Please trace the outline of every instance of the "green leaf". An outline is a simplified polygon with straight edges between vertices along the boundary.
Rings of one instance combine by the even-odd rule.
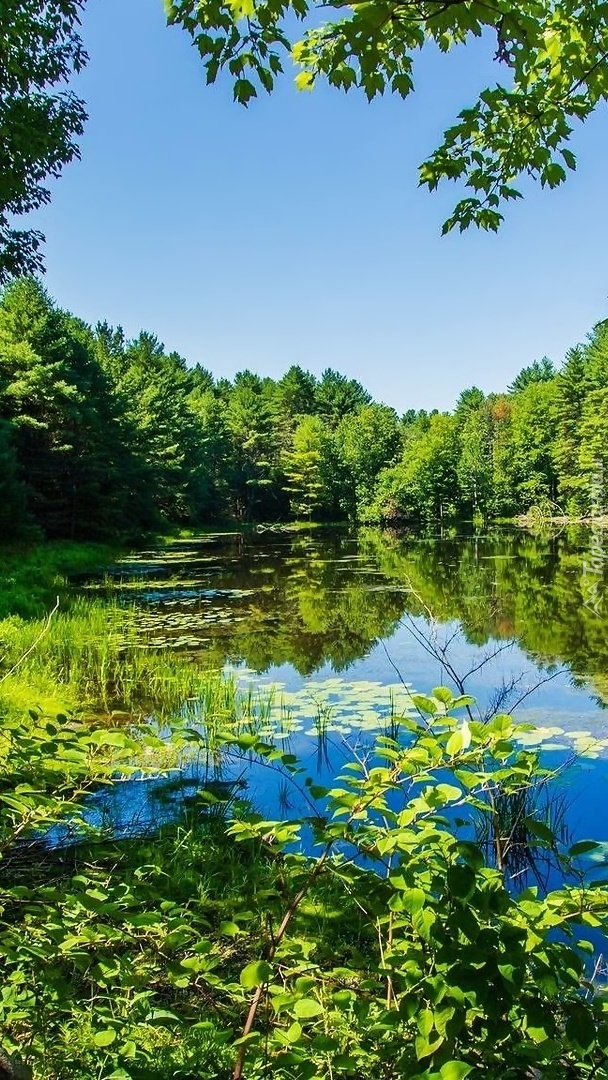
[[[168,1021],[174,1023],[179,1023],[180,1021],[179,1017],[174,1013],[165,1009],[156,1009],[151,1012],[148,1018],[149,1022],[155,1022]],[[162,1024],[158,1025],[162,1027]]]
[[[430,1056],[441,1046],[444,1041],[444,1036],[437,1034],[432,1038],[428,1038],[421,1036],[416,1036],[414,1043],[416,1055],[419,1061]]]
[[[95,1033],[93,1041],[97,1047],[107,1047],[114,1043],[117,1037],[116,1031],[109,1028]]]
[[[453,699],[451,707],[453,709],[459,708],[470,707],[475,704],[476,700],[475,698],[469,695],[460,695]]]
[[[221,935],[233,937],[237,935],[240,931],[238,926],[234,921],[226,920],[220,923],[219,931]]]
[[[549,844],[553,843],[555,839],[555,835],[551,829],[544,823],[532,818],[526,818],[524,823],[529,832],[534,836]]]
[[[314,998],[307,997],[299,999],[295,1004],[293,1011],[301,1019],[310,1019],[320,1015],[323,1011],[322,1005]]]
[[[448,706],[453,702],[453,695],[449,688],[442,686],[432,689],[432,696],[439,701]]]
[[[109,730],[98,730],[92,732],[88,741],[97,746],[127,747],[129,741],[124,732]]]
[[[298,90],[303,91],[310,91],[314,89],[314,77],[312,73],[308,71],[301,71],[295,78],[295,84]]]
[[[272,975],[272,968],[270,964],[265,961],[256,961],[248,965],[241,971],[240,978],[240,982],[243,987],[247,989],[252,989],[269,981]]]
[[[420,888],[413,888],[404,892],[403,897],[403,905],[404,909],[414,916],[420,912],[424,906],[426,897],[425,892]]]
[[[417,1018],[417,1024],[420,1034],[425,1037],[429,1035],[433,1027],[434,1017],[432,1010],[427,1008],[428,1009],[422,1009]]]
[[[574,1006],[566,1024],[566,1034],[569,1041],[579,1047],[584,1051],[588,1051],[595,1044],[597,1036],[596,1022],[590,1010],[586,1008],[582,1005]]]
[[[424,695],[414,694],[412,697],[412,701],[418,710],[425,714],[433,716],[438,712],[437,703]]]
[[[464,900],[469,898],[475,890],[476,877],[475,872],[469,865],[463,864],[456,864],[449,867],[447,873],[447,882],[449,891],[454,897]]]
[[[440,1080],[463,1080],[472,1070],[472,1066],[460,1061],[453,1060],[444,1063],[439,1072]]]
[[[316,800],[325,798],[330,790],[320,785],[312,784],[307,787],[312,798]]]
[[[239,78],[234,82],[233,95],[235,100],[244,105],[247,105],[250,99],[256,97],[257,93],[254,85],[249,79]]]
[[[254,0],[229,0],[230,6],[234,19],[237,20],[244,17],[249,17],[253,16],[255,9]]]
[[[462,799],[462,790],[456,786],[445,783],[440,783],[430,790],[435,792],[443,802],[452,802]],[[430,796],[428,801],[431,802]]]
[[[342,990],[332,993],[332,1003],[341,1009],[346,1009],[353,1004],[356,999],[355,991],[349,990]]]
[[[458,754],[462,748],[463,744],[463,737],[461,731],[455,731],[449,738],[446,745],[446,751],[449,756],[454,756]]]
[[[597,849],[602,846],[597,842],[588,840],[586,841],[581,841],[576,843],[569,849],[568,854],[571,859],[588,853]]]

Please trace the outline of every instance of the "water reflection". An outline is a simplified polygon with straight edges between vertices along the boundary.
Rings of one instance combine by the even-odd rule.
[[[405,615],[430,625],[456,624],[466,644],[479,650],[495,642],[513,642],[538,668],[565,665],[576,679],[590,681],[599,699],[604,700],[608,687],[608,621],[583,605],[582,568],[589,541],[583,530],[546,538],[512,530],[443,539],[401,537],[372,529],[283,534],[238,534],[208,537],[172,544],[166,550],[142,553],[119,567],[113,578],[124,596],[141,603],[140,629],[152,647],[172,647],[200,653],[210,664],[241,663],[259,674],[287,665],[304,677],[328,666],[339,673],[369,655],[380,641],[392,639]]]
[[[560,770],[556,791],[540,816],[550,819],[549,809],[557,807],[565,836],[567,815],[573,838],[599,835],[608,776],[605,757],[608,690],[608,622],[583,605],[582,570],[590,540],[582,530],[545,538],[514,530],[443,538],[403,537],[369,529],[204,536],[133,556],[117,567],[104,587],[126,601],[135,601],[142,646],[180,650],[195,662],[234,670],[244,687],[277,688],[273,739],[287,715],[293,718],[283,732],[284,744],[321,784],[329,783],[355,750],[362,753],[378,731],[392,734],[395,720],[412,710],[410,688],[425,692],[442,683],[474,694],[481,718],[516,708],[516,717],[544,728],[544,759],[556,762]],[[307,812],[296,789],[247,758],[193,762],[165,781],[130,781],[96,803],[92,813],[98,825],[107,818],[113,831],[150,829],[192,809],[207,813],[209,784],[219,784],[226,797],[251,798],[262,815],[270,819]],[[526,881],[523,840],[513,851],[512,873]],[[504,815],[522,817],[521,807],[505,804]],[[575,756],[578,764],[562,773],[562,764]],[[200,719],[197,702],[191,702],[193,724]],[[551,869],[538,863],[531,868],[535,874]],[[493,837],[479,838],[491,847]]]

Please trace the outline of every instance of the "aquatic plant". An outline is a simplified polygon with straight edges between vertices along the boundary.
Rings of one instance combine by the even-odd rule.
[[[30,704],[40,689],[43,694],[55,694],[61,704],[107,713],[125,711],[141,718],[150,710],[161,716],[178,709],[189,699],[196,699],[207,717],[214,708],[220,716],[230,710],[234,695],[231,679],[222,679],[219,672],[206,670],[190,657],[148,648],[133,608],[78,597],[67,610],[58,612],[45,630],[45,620],[7,619],[0,623],[0,646],[5,676],[18,663],[15,675],[8,675],[0,689],[5,700],[29,694]]]
[[[94,575],[113,561],[116,555],[116,549],[108,544],[80,543],[64,541],[60,543],[36,543],[29,547],[21,545],[17,548],[4,547],[0,551],[0,578],[2,585],[0,592],[0,620],[13,616],[25,619],[41,619],[53,606],[58,595],[69,604],[70,578],[80,574]]]

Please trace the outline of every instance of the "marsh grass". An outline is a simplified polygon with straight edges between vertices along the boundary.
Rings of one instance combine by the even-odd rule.
[[[70,588],[69,579],[72,575],[95,573],[115,560],[117,549],[105,544],[63,542],[38,544],[28,548],[0,548],[0,620],[13,616],[29,619],[41,618],[51,609],[58,595],[64,600],[67,596]]]
[[[317,765],[318,773],[330,767],[330,733],[332,729],[332,717],[335,710],[335,706],[324,704],[317,701],[317,711],[314,719]]]
[[[276,729],[275,718],[282,713],[271,693],[237,687],[235,677],[207,664],[190,651],[159,647],[137,604],[124,604],[117,595],[89,596],[75,590],[73,580],[92,574],[98,577],[106,566],[125,554],[106,545],[64,543],[38,545],[26,550],[4,550],[0,554],[0,713],[22,715],[33,709],[48,716],[75,711],[97,724],[106,721],[111,725],[180,719],[195,724],[212,740],[213,732],[222,729],[256,732],[265,727]]]
[[[14,616],[0,622],[0,695],[5,705],[16,707],[40,706],[45,712],[76,708],[94,713],[97,718],[105,712],[112,721],[143,719],[151,715],[160,718],[183,713],[208,725],[226,725],[237,719],[250,726],[259,712],[260,720],[265,716],[261,698],[239,695],[233,679],[206,668],[186,654],[150,649],[138,626],[136,609],[77,597],[66,611],[59,610],[45,629],[45,619],[26,620]]]
[[[513,886],[524,889],[532,878],[545,892],[548,888],[551,873],[560,871],[559,849],[567,848],[572,840],[568,827],[568,799],[564,793],[542,783],[524,786],[512,791],[504,790],[498,784],[491,797],[491,813],[478,813],[475,819],[475,835],[489,862],[503,871]]]

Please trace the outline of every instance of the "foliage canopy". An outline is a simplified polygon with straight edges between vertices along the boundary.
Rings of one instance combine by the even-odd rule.
[[[462,110],[436,150],[420,167],[420,183],[433,191],[444,180],[461,181],[466,191],[445,223],[443,231],[475,225],[495,231],[503,218],[503,204],[522,195],[515,185],[526,175],[551,188],[561,184],[577,162],[567,143],[576,121],[584,121],[608,96],[608,3],[583,0],[521,0],[516,6],[505,0],[366,0],[349,4],[338,0],[164,0],[169,22],[182,25],[191,35],[205,65],[208,82],[214,82],[223,69],[234,79],[234,97],[245,106],[260,88],[271,92],[288,56],[301,68],[295,82],[302,89],[311,89],[320,77],[339,89],[361,88],[369,99],[389,91],[406,98],[414,89],[414,58],[429,43],[445,52],[480,37],[497,64],[497,83],[482,90],[476,102]],[[302,34],[292,31],[298,21],[305,24]]]
[[[552,188],[562,183],[577,161],[567,144],[576,121],[584,121],[608,96],[608,3],[576,0],[521,0],[516,9],[506,0],[404,0],[367,0],[350,4],[338,0],[164,0],[169,23],[182,25],[191,35],[205,65],[209,83],[225,69],[233,80],[235,99],[245,105],[261,89],[271,92],[288,56],[300,67],[295,83],[302,89],[311,89],[320,77],[339,89],[361,88],[370,99],[389,90],[405,98],[414,90],[414,56],[430,43],[444,52],[480,37],[497,64],[497,83],[482,90],[476,102],[462,109],[435,151],[419,166],[420,183],[432,191],[445,179],[465,185],[463,195],[444,224],[444,232],[473,225],[496,231],[502,219],[504,203],[522,196],[517,184],[527,175]],[[86,0],[6,0],[0,6],[4,61],[0,70],[0,280],[42,269],[40,246],[44,236],[36,229],[15,227],[13,219],[36,209],[51,198],[45,180],[59,175],[63,166],[79,154],[76,140],[82,133],[86,116],[84,103],[63,85],[87,60],[78,32],[79,17]],[[302,35],[290,31],[299,22],[305,24]],[[332,17],[320,21],[327,7]]]
[[[63,166],[79,154],[75,139],[82,134],[86,114],[83,103],[71,91],[61,88],[73,73],[81,69],[87,59],[76,29],[84,0],[4,0],[0,6],[0,31],[2,39],[2,62],[0,66],[0,282],[12,276],[41,270],[42,265],[39,250],[43,237],[36,229],[15,229],[12,219],[36,209],[50,200],[50,193],[45,184],[46,177],[57,177]]]

